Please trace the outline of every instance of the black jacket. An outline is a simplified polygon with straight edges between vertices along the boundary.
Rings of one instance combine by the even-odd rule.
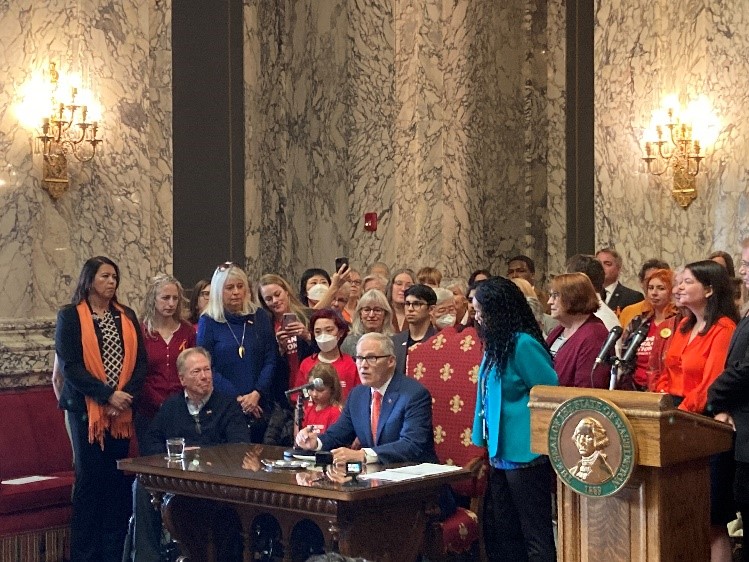
[[[737,461],[749,463],[749,317],[744,317],[739,323],[732,337],[729,347],[725,368],[708,389],[708,398],[707,411],[713,415],[723,412],[729,412],[733,418],[736,428],[735,453]]]
[[[115,390],[89,373],[84,365],[80,320],[75,306],[71,304],[64,307],[59,311],[57,318],[55,341],[56,353],[60,361],[60,367],[64,375],[64,382],[59,404],[62,409],[77,412],[86,412],[85,396],[91,397],[101,404],[106,404]],[[134,370],[128,383],[122,390],[134,396],[136,400],[147,374],[147,358],[139,322],[134,311],[121,304],[134,327],[137,335],[138,346]],[[113,316],[122,341],[122,321],[120,312],[111,305],[110,310]],[[93,323],[100,349],[102,345],[102,335],[96,323]]]

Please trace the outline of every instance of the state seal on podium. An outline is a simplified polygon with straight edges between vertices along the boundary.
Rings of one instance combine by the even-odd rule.
[[[603,497],[615,494],[628,482],[636,465],[636,447],[633,429],[623,412],[609,400],[588,396],[579,396],[568,400],[559,405],[551,417],[548,440],[549,458],[556,473],[564,483],[578,493],[590,497]]]

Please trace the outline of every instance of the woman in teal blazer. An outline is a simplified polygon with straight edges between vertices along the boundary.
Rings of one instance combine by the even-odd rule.
[[[530,389],[537,384],[558,385],[557,376],[539,326],[524,296],[517,286],[506,278],[494,277],[478,285],[473,301],[480,335],[484,345],[484,355],[479,372],[478,391],[473,429],[473,443],[487,447],[492,467],[489,490],[493,510],[497,560],[556,561],[552,526],[551,499],[551,468],[547,457],[530,452],[530,413],[528,407]]]

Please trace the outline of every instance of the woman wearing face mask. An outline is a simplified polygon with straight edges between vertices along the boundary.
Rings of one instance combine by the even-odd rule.
[[[330,287],[331,283],[331,278],[326,270],[319,268],[308,268],[301,276],[300,283],[299,299],[303,307],[313,306],[309,302],[309,292],[317,285],[323,285],[326,287]]]
[[[341,352],[340,346],[348,333],[348,325],[336,312],[330,309],[325,309],[314,312],[310,320],[310,329],[321,352],[312,355],[303,360],[300,366],[298,374],[293,384],[294,387],[305,384],[313,367],[319,363],[331,364],[337,372],[341,385],[344,402],[353,387],[359,383],[357,368],[351,356]]]
[[[439,287],[434,290],[437,297],[437,302],[431,313],[432,319],[432,324],[439,330],[447,328],[451,328],[455,325],[457,314],[453,292],[447,289]]]

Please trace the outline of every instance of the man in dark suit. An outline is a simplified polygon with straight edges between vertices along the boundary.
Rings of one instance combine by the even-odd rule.
[[[176,360],[178,375],[184,391],[168,397],[152,422],[139,448],[140,455],[166,454],[166,439],[177,436],[184,437],[186,445],[195,448],[226,443],[250,443],[251,437],[245,418],[237,401],[234,397],[214,392],[210,355],[203,347],[195,347],[182,351]],[[153,509],[148,491],[136,480],[133,487],[133,499],[135,519],[131,557],[136,562],[158,562],[162,560],[160,551],[161,531],[161,518],[159,512]]]
[[[601,263],[604,269],[605,275],[604,283],[605,297],[604,302],[618,315],[626,307],[641,301],[644,299],[643,294],[625,286],[618,281],[622,264],[622,259],[620,254],[612,248],[603,248],[597,252],[596,257]]]
[[[438,462],[434,447],[433,436],[431,396],[425,387],[415,380],[397,371],[393,346],[390,338],[378,333],[367,333],[359,340],[355,358],[362,384],[355,387],[349,395],[340,418],[323,434],[319,436],[309,427],[303,429],[297,434],[296,443],[299,447],[312,450],[331,450],[335,465],[350,461],[369,463],[378,462],[386,464],[401,462]],[[349,448],[356,437],[362,443],[362,450],[357,450]]]
[[[415,344],[428,339],[438,332],[431,322],[431,313],[437,302],[437,296],[433,289],[427,285],[417,284],[409,287],[405,292],[405,317],[408,324],[408,329],[393,336],[392,337],[395,355],[397,372],[406,373],[406,361],[409,348]]]

